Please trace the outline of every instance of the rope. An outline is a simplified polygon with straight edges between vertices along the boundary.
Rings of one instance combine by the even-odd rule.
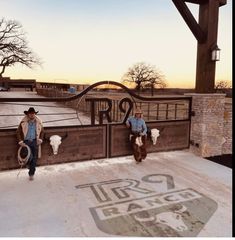
[[[20,169],[17,175],[17,177],[18,177],[20,173],[23,166],[26,165],[29,160],[31,153],[31,151],[28,145],[24,145],[26,146],[20,146],[18,150],[18,160],[20,167]],[[20,153],[23,147],[26,147],[27,149],[27,156],[24,158],[21,157]]]
[[[78,107],[80,106],[78,106],[80,103],[83,97],[84,96],[86,95],[83,95],[78,101],[76,105],[76,112],[77,118],[79,121],[81,125],[83,125],[81,119],[79,117],[79,112]]]

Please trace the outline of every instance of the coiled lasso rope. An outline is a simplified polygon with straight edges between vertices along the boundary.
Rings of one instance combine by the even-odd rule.
[[[31,154],[31,150],[29,146],[27,145],[23,146],[20,146],[18,150],[18,160],[20,167],[20,169],[17,175],[17,177],[18,177],[23,166],[26,165],[30,158]],[[21,157],[20,153],[23,147],[26,147],[27,149],[27,156],[24,158]]]

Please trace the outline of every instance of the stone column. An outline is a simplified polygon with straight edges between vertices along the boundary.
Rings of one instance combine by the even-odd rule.
[[[224,116],[225,94],[215,94],[217,93],[209,94],[191,93],[187,93],[186,96],[192,96],[192,110],[195,115],[191,117],[191,126],[190,147],[190,151],[197,155],[202,157],[206,157],[217,156],[222,155],[223,149],[222,147],[225,140],[224,136],[223,138]]]
[[[232,111],[232,98],[226,98],[225,102],[224,117],[224,137],[226,141],[225,142],[223,145],[222,150],[223,148],[223,154],[232,154],[232,128],[233,124],[232,119],[233,121],[232,116],[233,112]]]

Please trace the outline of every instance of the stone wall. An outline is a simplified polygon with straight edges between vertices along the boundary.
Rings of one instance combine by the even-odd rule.
[[[225,94],[200,94],[194,93],[192,94],[184,94],[192,96],[192,111],[195,113],[191,120],[191,134],[190,141],[191,139],[190,151],[202,157],[206,157],[217,156],[225,154],[232,154],[232,147],[232,109],[230,105],[225,102]]]

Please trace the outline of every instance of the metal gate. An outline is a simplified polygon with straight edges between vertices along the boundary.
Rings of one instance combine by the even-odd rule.
[[[42,146],[42,156],[37,163],[40,165],[69,162],[95,159],[100,158],[108,158],[127,155],[131,154],[131,149],[129,141],[129,130],[125,126],[125,121],[133,112],[134,107],[139,107],[142,109],[146,123],[148,128],[156,128],[160,130],[160,135],[156,145],[153,145],[150,138],[147,139],[147,148],[148,152],[166,151],[184,149],[189,147],[190,137],[191,101],[191,97],[182,96],[172,97],[144,97],[138,95],[120,83],[108,81],[104,81],[93,84],[83,91],[76,95],[70,96],[59,96],[60,93],[56,93],[56,97],[27,99],[29,98],[0,98],[0,103],[13,102],[33,102],[35,107],[37,102],[60,102],[75,109],[75,113],[78,117],[79,112],[84,112],[90,119],[90,124],[83,125],[69,126],[45,127],[45,131],[47,138],[53,134],[62,135],[67,134],[67,138],[63,140],[59,150],[59,154],[55,157],[52,152],[50,144],[45,140]],[[9,169],[18,167],[17,158],[17,145],[15,133],[16,126],[10,129],[0,125],[0,148],[5,150],[0,152],[0,170]],[[103,91],[100,95],[99,91],[90,93],[88,92],[99,86],[104,84],[111,84],[120,87],[124,92],[124,97],[118,97],[108,93],[104,96]],[[38,93],[51,96],[52,92],[50,89],[38,89]]]

